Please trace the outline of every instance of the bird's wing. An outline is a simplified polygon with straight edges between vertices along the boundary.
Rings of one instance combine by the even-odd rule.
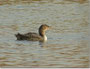
[[[43,40],[41,39],[43,38],[36,33],[31,32],[24,34],[27,38],[28,40]],[[28,38],[29,38],[30,39],[28,39]]]

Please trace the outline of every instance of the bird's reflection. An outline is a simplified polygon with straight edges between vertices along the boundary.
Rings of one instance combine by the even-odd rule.
[[[43,42],[39,41],[39,45],[42,47],[44,47],[46,42],[44,40]]]

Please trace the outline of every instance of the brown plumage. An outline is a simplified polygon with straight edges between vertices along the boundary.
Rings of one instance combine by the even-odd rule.
[[[15,34],[15,35],[18,41],[19,40],[23,40],[36,41],[42,41],[47,40],[47,39],[45,35],[45,31],[49,29],[51,27],[45,24],[44,24],[40,26],[39,29],[39,34],[31,32],[24,34],[19,34],[21,33]]]

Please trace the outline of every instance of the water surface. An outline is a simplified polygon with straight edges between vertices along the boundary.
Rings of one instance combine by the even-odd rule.
[[[50,68],[53,67],[87,67],[89,66],[89,62],[88,45],[88,10],[88,3],[86,2],[81,4],[81,3],[76,2],[64,1],[58,2],[58,0],[57,1],[49,2],[34,2],[27,4],[16,4],[8,5],[10,4],[0,5],[0,67],[40,67]],[[16,41],[16,37],[13,35],[19,32],[23,34],[23,33],[32,32],[37,32],[38,34],[38,29],[41,24],[46,24],[52,27],[53,28],[49,30],[46,32],[47,38],[48,36],[48,41],[44,43],[35,42],[29,41]]]

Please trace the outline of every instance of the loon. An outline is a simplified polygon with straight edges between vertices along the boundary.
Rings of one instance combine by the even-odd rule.
[[[44,24],[40,26],[38,31],[39,33],[39,34],[31,32],[24,34],[19,34],[21,33],[15,34],[15,35],[17,39],[18,40],[22,40],[35,41],[47,41],[47,36],[46,38],[45,31],[46,31],[51,27],[45,24]]]

